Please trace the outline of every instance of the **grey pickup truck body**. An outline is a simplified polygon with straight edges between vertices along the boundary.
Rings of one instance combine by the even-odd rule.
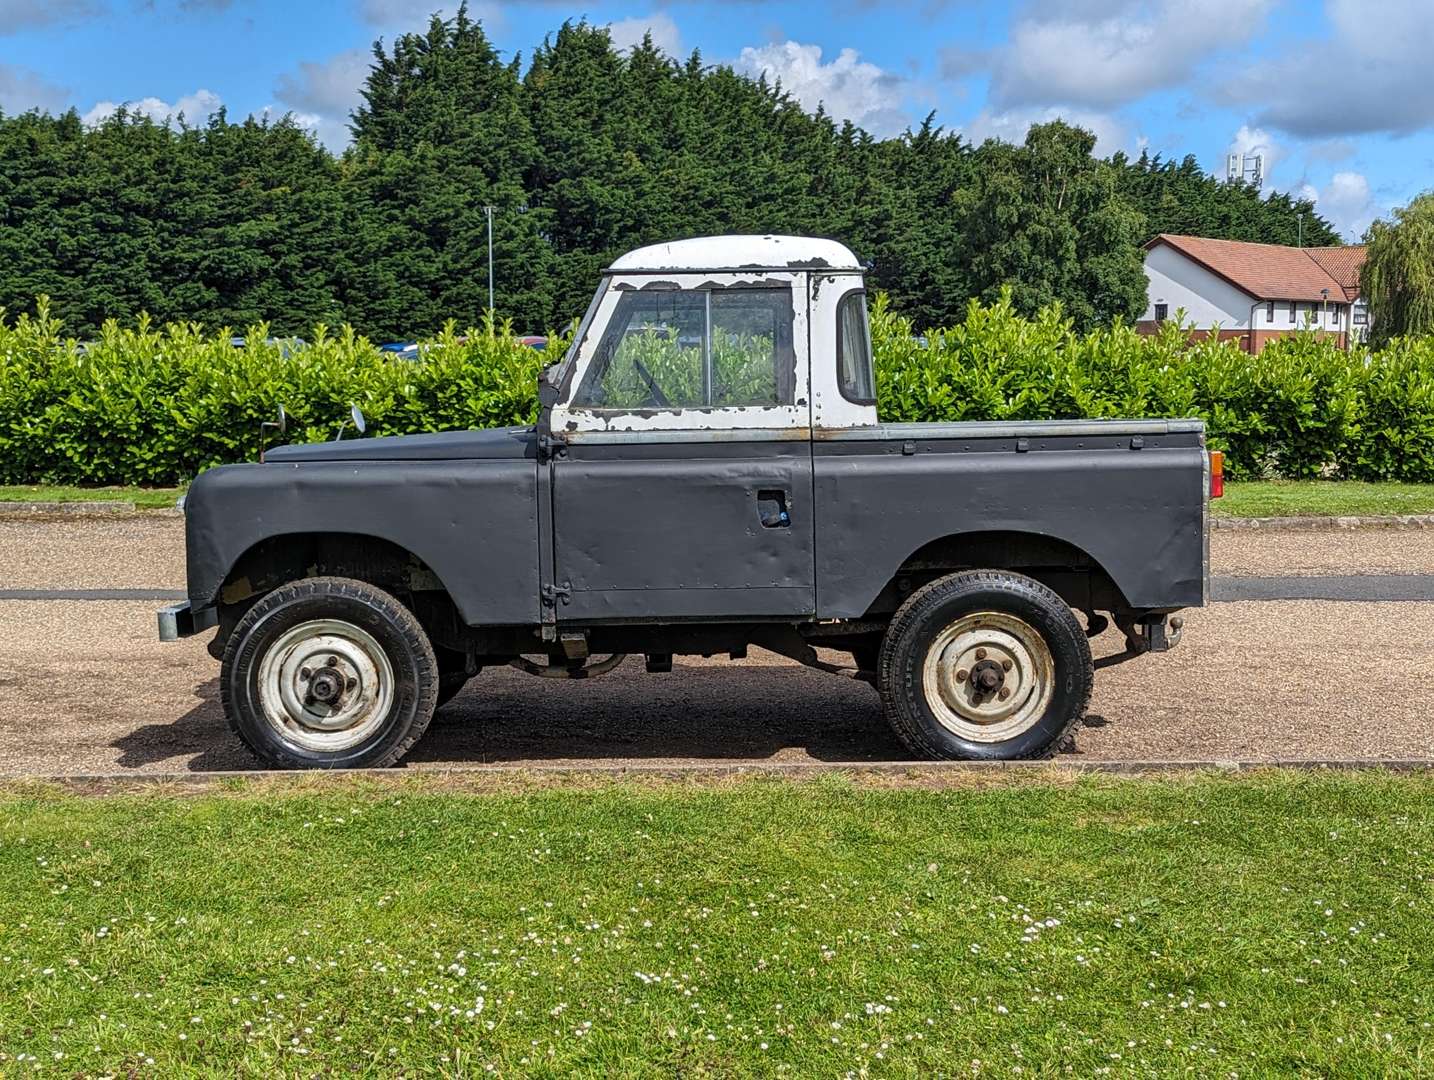
[[[665,670],[674,654],[741,653],[755,643],[819,667],[844,668],[814,651],[823,646],[852,654],[848,672],[880,685],[896,616],[925,588],[952,579],[969,608],[999,610],[1009,582],[1085,614],[1092,635],[1113,619],[1126,635],[1123,658],[1169,648],[1180,635],[1169,614],[1206,602],[1210,465],[1201,424],[1194,420],[880,424],[876,415],[861,269],[848,250],[830,241],[728,236],[632,252],[608,271],[566,357],[543,375],[537,426],[277,447],[262,462],[205,471],[186,496],[188,603],[160,615],[168,638],[219,625],[212,652],[242,667],[234,635],[266,595],[304,580],[361,582],[383,591],[415,619],[451,685],[499,662],[550,675],[596,674],[598,655],[644,653],[652,670]],[[979,709],[947,703],[955,721],[925,733],[897,730],[916,751],[942,756],[1022,756],[1055,750],[1070,730],[1068,715],[1033,742],[981,738]],[[1050,650],[1002,622],[981,652],[1004,657],[991,698],[1037,692],[1035,669],[1091,664]],[[910,709],[932,694],[975,678],[973,661],[923,661],[918,627],[906,679]],[[393,754],[288,755],[268,745],[230,711],[240,735],[273,764],[388,763]],[[255,690],[251,710],[266,716],[263,673],[235,671],[233,679]],[[1033,673],[1027,684],[1013,684],[1024,663]]]

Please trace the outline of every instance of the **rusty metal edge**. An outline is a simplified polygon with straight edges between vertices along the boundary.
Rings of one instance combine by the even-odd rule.
[[[1331,531],[1376,528],[1407,530],[1434,529],[1434,514],[1412,514],[1414,515],[1262,517],[1251,518],[1218,516],[1212,515],[1211,524],[1213,529],[1261,529],[1268,530]]]
[[[651,764],[597,765],[502,765],[364,770],[275,771],[271,770],[28,775],[16,774],[0,775],[0,789],[32,784],[53,785],[76,790],[96,786],[139,789],[160,786],[202,787],[232,782],[289,780],[298,786],[320,780],[353,779],[382,782],[418,780],[565,778],[576,780],[641,778],[685,780],[752,776],[805,777],[828,775],[878,776],[908,779],[1010,774],[1066,776],[1075,773],[1139,776],[1199,772],[1226,774],[1278,771],[1365,771],[1417,773],[1434,772],[1434,759],[1340,759],[1073,761],[1055,760],[1041,761],[943,762],[923,761]]]

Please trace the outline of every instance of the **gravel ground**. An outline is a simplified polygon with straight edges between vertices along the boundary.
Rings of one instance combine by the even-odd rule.
[[[1211,536],[1211,573],[1216,575],[1289,576],[1345,574],[1434,574],[1434,530],[1424,529],[1409,530],[1373,528],[1369,529],[1320,531],[1286,530],[1215,530]]]
[[[137,515],[112,519],[0,521],[0,588],[183,588],[185,575],[183,519],[177,517]]]
[[[184,585],[183,520],[176,517],[139,516],[110,520],[0,521],[0,588],[133,588],[182,589]],[[1308,575],[1364,573],[1385,574],[1434,573],[1434,530],[1367,529],[1318,532],[1216,530],[1211,537],[1211,573],[1217,575]]]
[[[1299,757],[1434,758],[1434,604],[1270,602],[1226,604],[1188,613],[1186,638],[1174,652],[1100,672],[1088,722],[1077,737],[1077,755],[1088,760],[1273,759]],[[580,684],[536,680],[506,669],[484,672],[451,704],[408,758],[411,768],[501,763],[555,764],[894,760],[906,756],[879,719],[875,692],[858,683],[804,669],[755,650],[744,665],[682,660],[670,675],[647,675],[635,659],[608,677]],[[217,701],[217,666],[197,640],[164,645],[154,639],[153,605],[122,602],[0,602],[0,775],[248,769],[256,765],[228,731]],[[1118,649],[1114,634],[1097,642],[1097,654]]]

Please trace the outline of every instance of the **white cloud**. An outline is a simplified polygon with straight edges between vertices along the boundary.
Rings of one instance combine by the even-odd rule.
[[[1434,80],[1429,77],[1429,58],[1434,52],[1434,25],[1428,0],[1326,0],[1325,9],[1331,32],[1326,40],[1293,43],[1283,55],[1246,67],[1241,73],[1221,83],[1213,92],[1217,102],[1250,108],[1259,123],[1310,138],[1376,132],[1406,134],[1434,125]]]
[[[1118,118],[1103,112],[1067,107],[1044,107],[1004,110],[984,109],[960,131],[968,140],[978,144],[992,138],[1016,144],[1023,143],[1030,125],[1062,119],[1070,125],[1085,129],[1096,136],[1095,154],[1106,157],[1119,150],[1130,150],[1140,145],[1139,140],[1133,140],[1124,123]]]
[[[323,62],[301,61],[297,73],[280,75],[275,88],[275,97],[293,112],[295,121],[315,132],[321,141],[332,150],[341,150],[351,140],[347,125],[350,111],[361,103],[360,90],[369,71],[372,57],[368,50],[354,49],[336,55]]]
[[[345,114],[360,102],[360,90],[372,64],[372,54],[367,49],[352,49],[321,62],[301,61],[297,75],[281,74],[276,86],[276,95],[280,101],[297,110],[306,110],[320,113]]]
[[[660,11],[646,17],[635,17],[614,21],[607,26],[615,49],[624,50],[639,45],[645,34],[651,33],[654,45],[671,57],[681,57],[684,51],[680,31],[672,17]]]
[[[1314,201],[1317,212],[1332,223],[1345,240],[1359,240],[1375,218],[1382,215],[1382,208],[1377,204],[1367,179],[1363,174],[1351,171],[1335,172],[1328,184],[1318,189],[1307,183],[1303,184],[1299,193],[1303,197]]]
[[[373,27],[400,32],[420,31],[426,28],[432,15],[437,14],[446,19],[453,17],[458,7],[458,3],[439,0],[358,0],[359,13],[364,22]],[[501,25],[503,21],[502,8],[497,2],[469,1],[468,12],[470,17],[483,23],[485,27]]]
[[[102,5],[94,0],[0,0],[0,35],[51,25],[69,20],[86,18],[99,14],[104,10]]]
[[[68,103],[68,91],[64,88],[50,83],[37,73],[26,68],[0,64],[0,110],[12,115],[36,108],[43,111],[56,112],[62,111]]]
[[[765,75],[769,82],[776,82],[806,109],[814,111],[820,105],[824,105],[827,113],[839,120],[850,120],[878,137],[890,136],[905,129],[910,121],[903,108],[904,80],[861,58],[854,49],[844,49],[833,61],[822,63],[822,47],[789,40],[760,47],[744,47],[735,66],[740,71],[753,76]]]
[[[98,124],[113,114],[123,105],[130,113],[147,116],[158,123],[170,118],[177,119],[181,114],[191,126],[202,124],[224,104],[218,94],[201,87],[192,94],[183,96],[172,104],[155,97],[151,97],[120,103],[106,100],[98,102],[81,117],[86,124]]]
[[[989,57],[992,103],[997,109],[1058,103],[1106,109],[1127,104],[1155,91],[1187,83],[1207,56],[1245,41],[1256,32],[1274,0],[1094,0],[1057,4],[1046,1],[1025,9],[1012,26],[1008,43],[993,50]]]

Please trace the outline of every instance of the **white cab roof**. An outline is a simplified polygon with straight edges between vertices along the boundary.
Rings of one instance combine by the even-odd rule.
[[[861,265],[847,247],[835,241],[815,238],[772,235],[727,235],[683,240],[640,248],[623,255],[612,264],[612,271],[637,272],[762,269],[812,269],[861,270]]]

